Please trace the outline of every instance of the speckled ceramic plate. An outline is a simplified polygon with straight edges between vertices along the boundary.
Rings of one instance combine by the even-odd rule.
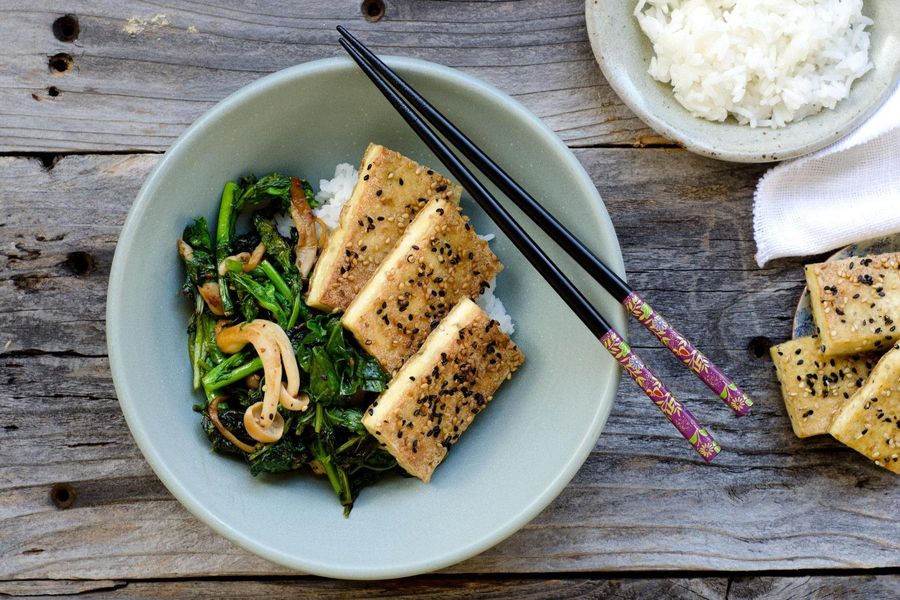
[[[849,97],[840,102],[834,110],[826,110],[780,129],[757,128],[741,125],[731,118],[720,123],[694,117],[675,99],[670,85],[656,81],[647,72],[653,52],[651,44],[640,28],[633,14],[636,0],[586,0],[587,27],[594,54],[607,80],[623,101],[648,125],[661,135],[678,142],[691,151],[718,159],[742,162],[768,162],[799,156],[822,148],[844,136],[882,104],[894,86],[900,72],[900,0],[865,0],[863,12],[875,21],[869,29],[871,43],[870,56],[874,68],[854,83]]]
[[[900,235],[894,235],[852,244],[843,248],[829,257],[827,261],[839,260],[853,256],[862,256],[900,251]],[[803,288],[794,316],[792,328],[792,335],[794,339],[815,334],[816,330],[811,310],[810,297],[808,287]]]
[[[360,579],[393,578],[439,569],[475,555],[506,538],[533,518],[559,494],[592,450],[613,404],[620,370],[588,330],[480,210],[464,197],[463,206],[478,231],[498,233],[491,245],[506,267],[497,280],[497,291],[516,323],[515,338],[527,361],[453,449],[428,486],[415,479],[396,477],[365,489],[346,520],[328,482],[310,476],[252,477],[244,464],[212,453],[191,407],[194,402],[185,333],[189,309],[179,291],[184,276],[174,245],[184,226],[199,213],[214,221],[223,183],[244,173],[273,171],[302,175],[314,182],[332,176],[336,163],[359,161],[369,141],[377,141],[438,169],[439,163],[349,58],[314,61],[267,76],[229,96],[191,126],[173,145],[146,180],[128,215],[117,245],[108,291],[107,332],[111,369],[118,397],[132,434],[152,468],[177,499],[198,518],[239,545],[277,563],[318,575]],[[459,71],[412,59],[392,59],[387,61],[474,139],[620,274],[625,272],[614,229],[591,179],[569,149],[539,119],[503,93]],[[522,223],[618,329],[624,326],[624,309],[585,275],[533,225]]]

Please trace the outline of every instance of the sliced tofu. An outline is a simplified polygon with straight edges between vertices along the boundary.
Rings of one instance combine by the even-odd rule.
[[[879,354],[871,353],[832,357],[827,357],[822,353],[820,341],[815,337],[803,337],[774,346],[770,350],[780,384],[784,402],[795,434],[801,438],[828,433],[834,413],[845,405],[849,399],[865,382],[878,360]]]
[[[462,190],[440,174],[380,145],[370,144],[363,157],[357,183],[350,198],[342,210],[338,228],[330,233],[326,246],[316,264],[310,280],[307,302],[313,308],[331,311],[345,310],[371,276],[421,208],[432,198],[441,198],[457,204]]]
[[[805,270],[813,314],[827,356],[869,351],[888,350],[900,337],[900,252],[873,256],[856,257],[806,266]]]
[[[435,199],[423,208],[390,253],[343,314],[342,323],[368,352],[390,373],[398,369],[406,359],[417,351],[428,335],[459,300],[466,298],[474,299],[485,290],[502,266],[485,241],[479,238],[457,205],[447,200]]]
[[[883,467],[900,475],[900,344],[885,354],[877,364],[865,384],[835,416],[829,431],[833,437],[874,461],[876,465]]]
[[[463,298],[430,334],[421,349],[397,372],[387,388],[369,408],[362,421],[367,430],[383,443],[405,471],[427,483],[454,443],[491,400],[499,387],[525,361],[522,352],[488,315],[471,300]]]

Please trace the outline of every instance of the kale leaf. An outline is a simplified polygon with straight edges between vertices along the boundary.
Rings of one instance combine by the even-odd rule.
[[[296,470],[302,468],[309,460],[309,455],[302,441],[286,434],[282,439],[275,443],[263,447],[249,457],[250,473],[255,476],[261,473],[278,473]]]
[[[267,254],[272,257],[279,266],[283,274],[289,278],[293,275],[296,268],[291,258],[291,249],[287,241],[279,234],[275,225],[272,221],[265,219],[258,213],[253,216],[253,224],[259,234],[261,241],[265,245]]]
[[[236,211],[257,209],[273,201],[277,202],[277,206],[286,213],[290,207],[290,178],[274,172],[261,178],[251,175],[240,178],[238,184],[241,191],[237,196],[236,205]]]
[[[348,339],[338,318],[328,315],[318,315],[306,322],[307,333],[301,341],[298,353],[298,362],[301,368],[310,375],[309,392],[312,400],[328,406],[345,405],[360,392],[380,392],[385,389],[389,376],[380,366],[376,360],[362,352]]]

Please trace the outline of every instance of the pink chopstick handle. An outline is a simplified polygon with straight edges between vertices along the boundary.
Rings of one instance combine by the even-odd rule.
[[[739,415],[745,415],[753,405],[752,400],[726,375],[719,369],[688,340],[673,327],[636,293],[632,292],[622,303],[627,310],[665,345],[679,360],[699,377],[710,389],[716,393],[725,404]]]
[[[610,330],[600,338],[601,343],[626,372],[643,390],[650,399],[707,462],[711,461],[721,450],[719,444],[696,419],[674,396],[631,349],[616,331]]]

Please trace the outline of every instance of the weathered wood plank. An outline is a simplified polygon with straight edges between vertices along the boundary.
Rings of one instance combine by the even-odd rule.
[[[262,75],[306,61],[341,54],[333,27],[341,23],[353,27],[379,53],[411,56],[458,67],[512,93],[572,145],[655,143],[661,141],[621,103],[603,78],[593,58],[586,35],[583,0],[539,0],[515,2],[388,0],[385,18],[374,24],[362,19],[359,0],[329,0],[248,2],[233,0],[222,3],[184,2],[169,4],[107,0],[34,1],[0,0],[0,35],[6,49],[0,59],[0,151],[164,150],[184,128],[219,100]],[[66,12],[77,16],[81,32],[74,42],[58,41],[51,30],[54,20]],[[51,73],[49,58],[60,53],[69,53],[74,64],[64,73]]]
[[[851,576],[769,577],[740,577],[733,581],[728,594],[729,600],[751,600],[761,598],[769,600],[807,600],[833,598],[844,600],[867,600],[897,598],[900,593],[900,575],[855,575]]]
[[[338,600],[354,600],[358,598],[392,598],[396,599],[435,598],[454,600],[477,597],[487,599],[519,598],[524,600],[551,598],[562,600],[616,597],[623,600],[664,597],[673,600],[726,600],[727,582],[726,578],[612,579],[603,580],[582,578],[560,579],[528,579],[482,578],[469,579],[425,577],[385,582],[365,583],[303,578],[268,579],[261,581],[218,581],[214,580],[146,582],[98,582],[92,590],[92,582],[20,581],[0,582],[0,593],[23,598],[34,598],[75,593],[80,588],[79,598],[116,600],[183,597],[229,599],[247,598],[288,599],[311,597]]]
[[[546,578],[520,579],[503,577],[475,578],[438,577],[430,576],[384,582],[344,582],[314,578],[268,578],[261,580],[183,580],[161,581],[65,580],[16,580],[0,581],[0,594],[22,598],[43,598],[76,594],[85,599],[137,600],[149,598],[198,597],[227,599],[234,598],[268,598],[272,600],[305,597],[340,600],[364,597],[397,598],[438,598],[451,600],[465,598],[511,598],[602,599],[614,597],[619,599],[664,598],[674,600],[748,600],[763,598],[770,600],[798,600],[826,598],[839,598],[843,600],[868,600],[895,597],[900,586],[900,575],[858,575],[826,576],[816,575],[789,577],[740,576],[735,578],[716,577],[603,579],[576,577],[562,579]]]
[[[678,151],[584,149],[577,154],[596,180],[618,229],[631,281],[740,381],[758,402],[752,417],[737,419],[642,331],[632,328],[634,345],[715,432],[727,450],[711,465],[702,465],[636,388],[624,381],[605,432],[583,468],[557,501],[521,532],[478,558],[449,569],[457,573],[689,569],[747,570],[850,567],[895,567],[900,565],[900,523],[885,512],[900,501],[896,479],[828,439],[794,439],[767,359],[753,356],[746,348],[754,337],[787,338],[792,307],[801,288],[799,261],[781,261],[761,271],[751,263],[750,193],[760,167],[726,165]],[[286,572],[232,546],[187,514],[157,481],[131,441],[116,402],[105,356],[103,316],[106,279],[118,228],[141,181],[157,156],[66,156],[49,172],[35,159],[0,158],[0,531],[0,578],[130,578],[269,574]],[[51,484],[70,481],[78,494],[73,508],[59,510],[47,498]],[[69,257],[76,251],[93,256],[94,270],[83,272],[85,260]]]
[[[126,581],[98,580],[14,580],[10,581],[0,581],[0,596],[35,598],[44,598],[66,596],[82,595],[92,592],[107,592],[126,586]]]

